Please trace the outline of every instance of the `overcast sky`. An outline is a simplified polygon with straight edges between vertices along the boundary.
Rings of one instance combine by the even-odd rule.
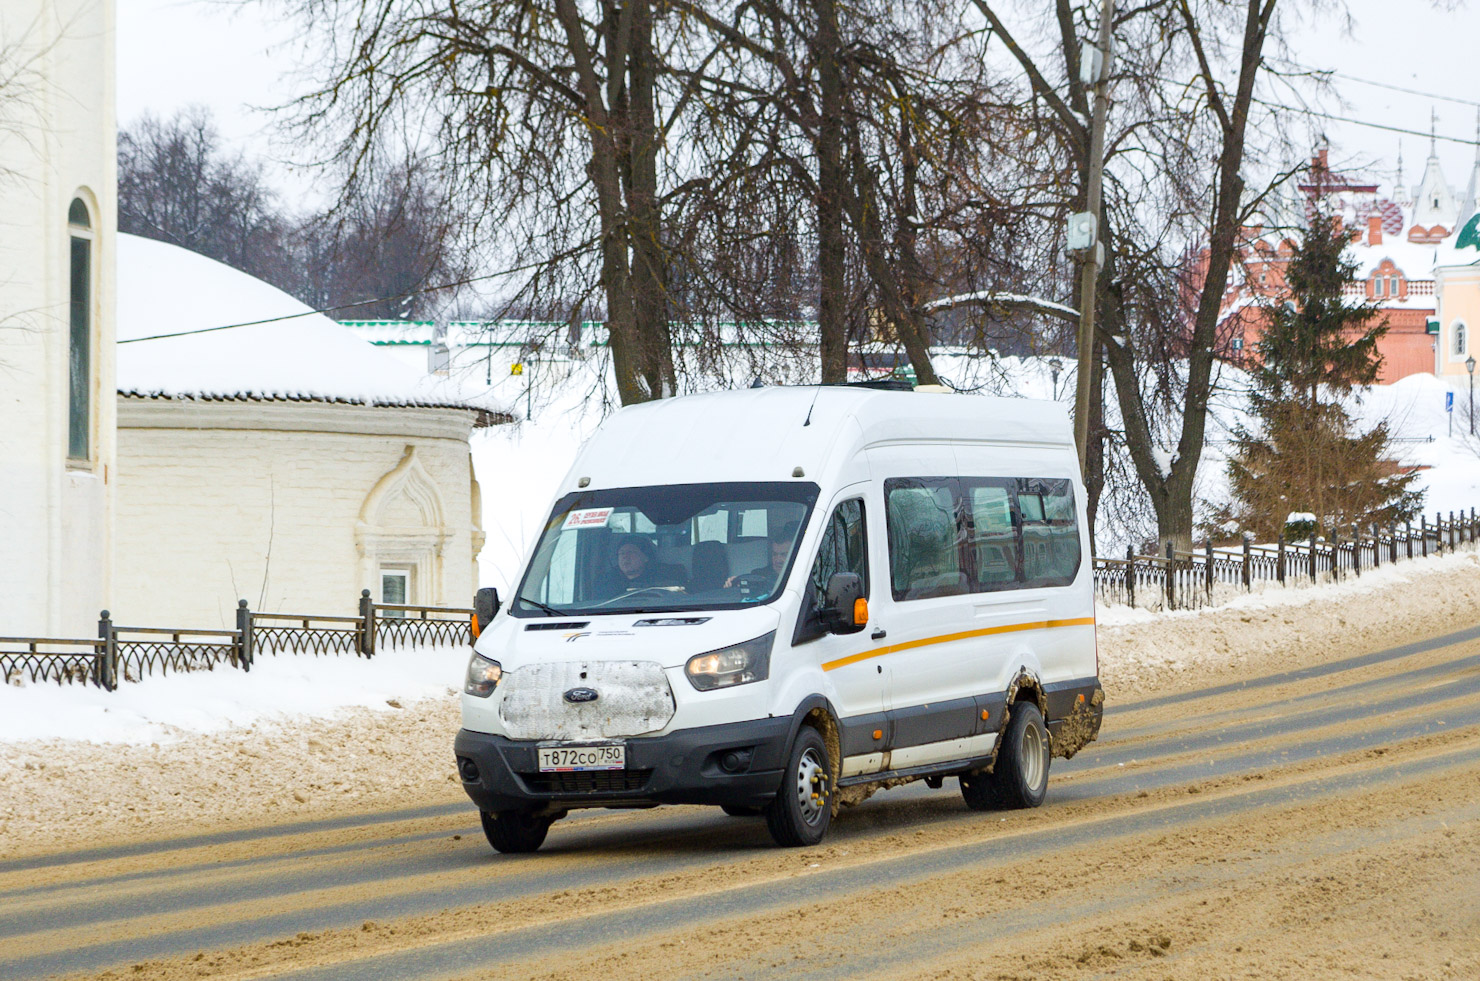
[[[300,64],[293,27],[272,15],[273,5],[216,0],[117,0],[118,46],[118,115],[123,126],[147,110],[165,116],[190,102],[204,103],[213,110],[224,137],[251,155],[286,161],[293,152],[276,139],[271,118],[255,109],[288,101],[295,93],[292,70]],[[1431,109],[1437,111],[1439,135],[1475,140],[1476,103],[1480,103],[1480,71],[1475,54],[1480,33],[1480,0],[1449,9],[1421,0],[1353,0],[1348,6],[1356,23],[1347,35],[1339,18],[1329,14],[1294,25],[1297,59],[1310,66],[1468,101],[1467,105],[1408,95],[1339,78],[1336,85],[1348,107],[1332,111],[1364,120],[1428,133]],[[1370,175],[1388,185],[1392,179],[1401,138],[1406,184],[1417,184],[1429,147],[1428,139],[1334,121],[1326,125],[1335,161],[1368,163]],[[1475,147],[1440,141],[1437,149],[1448,180],[1462,189],[1475,157]],[[280,170],[279,180],[295,180]]]

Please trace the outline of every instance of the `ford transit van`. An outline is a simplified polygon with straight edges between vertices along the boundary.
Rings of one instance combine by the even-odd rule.
[[[957,778],[966,806],[977,809],[1038,806],[1044,799],[1051,757],[1069,757],[1097,736],[1102,716],[1084,492],[1064,408],[1045,402],[840,386],[753,389],[663,400],[619,410],[582,447],[511,595],[479,594],[478,636],[467,673],[455,751],[459,773],[493,847],[506,853],[537,850],[551,823],[575,808],[705,804],[738,816],[762,816],[781,845],[816,844],[839,809],[886,785]]]

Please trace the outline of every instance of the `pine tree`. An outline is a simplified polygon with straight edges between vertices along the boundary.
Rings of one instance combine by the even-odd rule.
[[[1357,430],[1343,403],[1357,388],[1375,383],[1382,363],[1377,343],[1387,329],[1374,305],[1343,300],[1343,287],[1355,281],[1356,265],[1343,254],[1349,239],[1336,218],[1316,213],[1286,268],[1289,297],[1264,309],[1267,326],[1259,342],[1251,404],[1256,424],[1236,431],[1229,473],[1235,504],[1233,518],[1244,529],[1268,540],[1279,533],[1289,512],[1313,512],[1321,532],[1406,520],[1421,508],[1421,493],[1410,489],[1417,474],[1403,472],[1384,459],[1391,443],[1385,421],[1364,432]]]

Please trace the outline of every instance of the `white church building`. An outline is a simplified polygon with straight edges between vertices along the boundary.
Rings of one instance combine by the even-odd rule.
[[[116,487],[113,360],[116,223],[113,6],[111,0],[6,0],[0,7],[0,38],[15,75],[0,94],[0,250],[0,634],[87,637],[96,631],[97,613],[111,600],[112,500]]]
[[[480,493],[470,458],[471,429],[505,418],[440,388],[448,383],[416,370],[279,290],[224,264],[166,243],[121,234],[118,239],[117,479],[114,613],[134,625],[232,627],[238,598],[260,611],[353,616],[362,587],[381,602],[467,607],[477,586],[475,559],[483,543]]]
[[[0,637],[94,637],[100,609],[129,626],[232,627],[238,598],[265,612],[353,615],[362,588],[383,602],[467,607],[477,583],[481,501],[469,454],[469,431],[507,418],[481,402],[475,405],[275,288],[214,261],[168,244],[117,234],[113,0],[7,0],[0,4],[0,46],[23,67],[20,84],[0,88],[0,439]]]

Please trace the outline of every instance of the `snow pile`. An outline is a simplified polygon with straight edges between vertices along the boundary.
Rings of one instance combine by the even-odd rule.
[[[141,396],[321,400],[384,405],[461,405],[428,376],[358,338],[354,333],[269,284],[216,261],[176,246],[127,234],[118,235],[117,386],[121,393]],[[208,329],[237,324],[247,325],[224,330]],[[478,407],[497,408],[483,401]]]
[[[74,740],[96,743],[140,745],[171,742],[185,737],[243,729],[254,725],[333,717],[350,708],[385,712],[420,699],[446,696],[460,689],[469,649],[460,645],[381,650],[370,660],[350,656],[260,655],[248,673],[224,665],[213,671],[170,674],[124,683],[113,693],[93,686],[43,684],[0,687],[0,744],[37,740]]]
[[[1101,678],[1111,699],[1215,684],[1220,679],[1289,670],[1355,654],[1383,649],[1476,624],[1475,610],[1480,607],[1480,553],[1468,551],[1392,564],[1331,585],[1282,587],[1269,582],[1220,606],[1193,611],[1154,612],[1120,607],[1097,610]]]

